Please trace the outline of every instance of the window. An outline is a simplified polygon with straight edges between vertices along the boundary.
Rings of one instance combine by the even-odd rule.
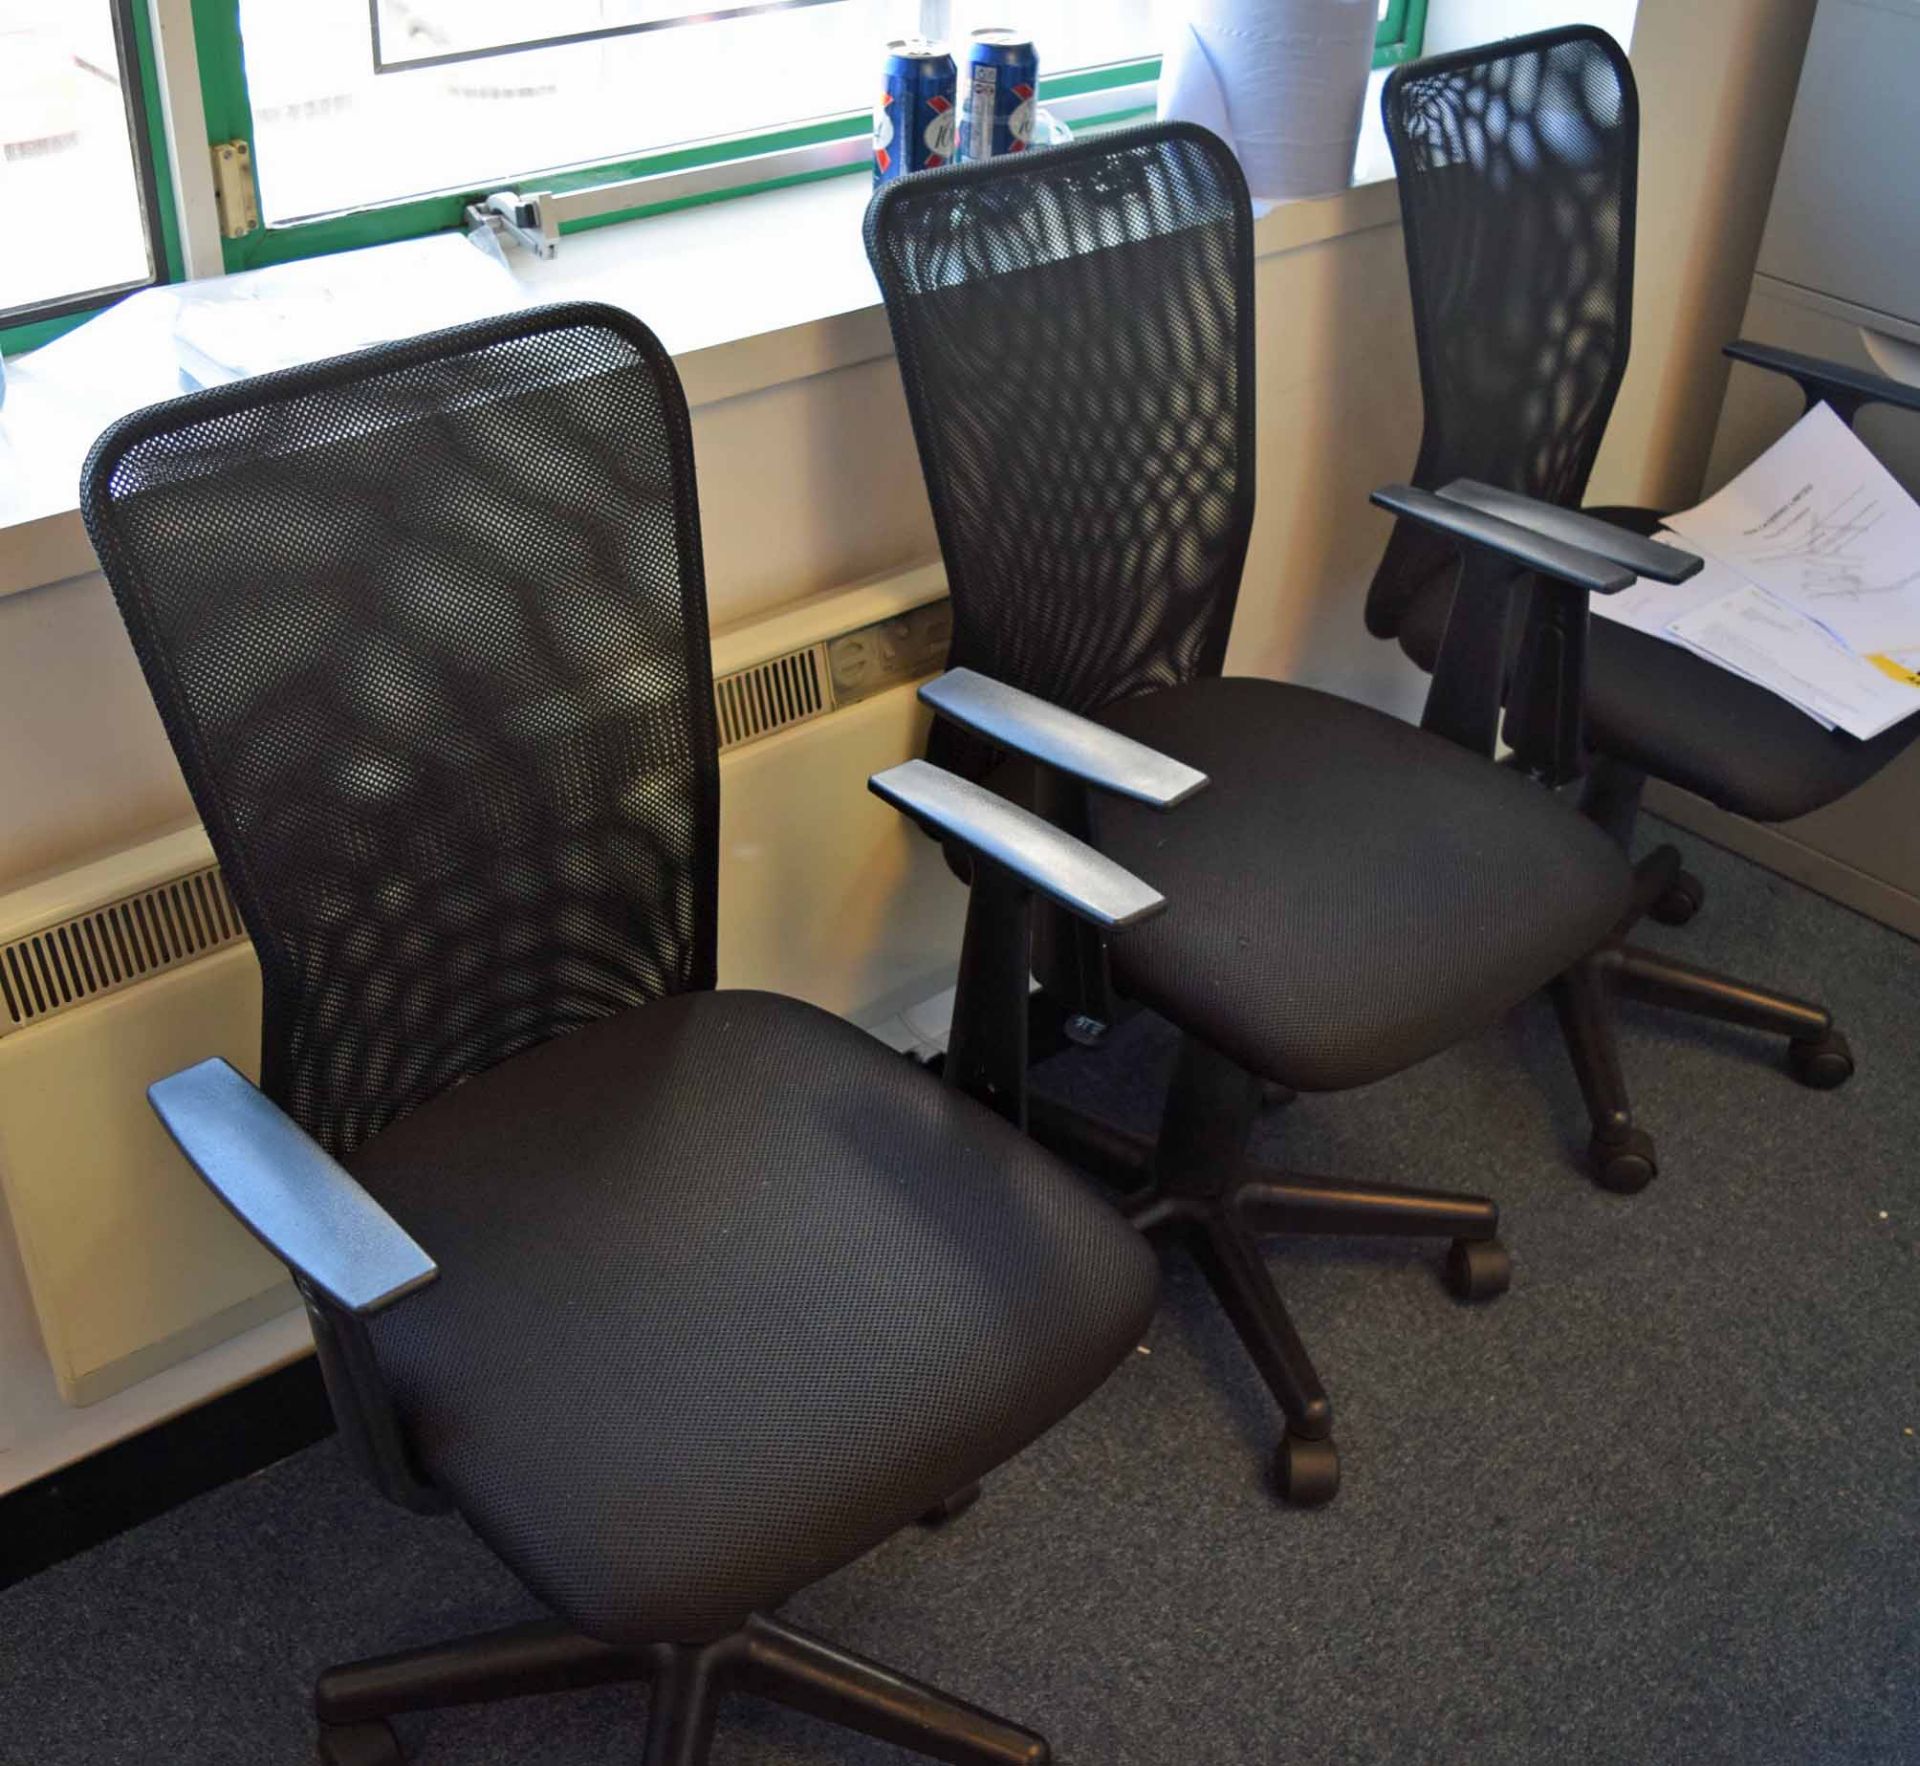
[[[779,0],[690,14],[681,0],[552,0],[536,9],[519,0],[392,0],[241,1],[240,20],[254,124],[254,161],[264,218],[271,225],[455,187],[497,184],[546,169],[609,162],[722,137],[754,137],[871,109],[883,43],[922,25],[919,0]],[[1153,48],[1150,0],[1052,0],[1045,45],[1062,66],[1118,61]],[[948,12],[992,11],[963,3]]]
[[[0,210],[7,215],[10,243],[0,255],[0,344],[10,351],[31,347],[129,291],[178,273],[177,241],[171,199],[165,196],[165,149],[159,132],[146,9],[127,0],[0,0]]]
[[[680,0],[187,0],[190,9],[209,144],[244,143],[258,195],[258,218],[221,242],[226,268],[241,269],[456,227],[472,197],[510,186],[580,193],[563,230],[860,166],[885,40],[917,31],[959,43],[980,24],[1011,23],[1033,31],[1042,58],[1042,99],[1079,109],[1079,124],[1145,115],[1158,69],[1160,14],[1155,0],[735,0],[697,11]],[[35,248],[0,260],[0,345],[26,349],[129,290],[182,273],[154,68],[148,0],[0,0],[0,191],[17,228],[33,216]],[[1419,55],[1428,0],[1380,0],[1376,66]],[[697,174],[697,186],[627,188],[660,172]],[[199,132],[176,118],[181,140]]]
[[[781,168],[758,156],[828,141],[851,144],[833,171],[861,162],[885,41],[920,29],[958,40],[977,25],[1015,19],[1033,30],[1043,58],[1043,96],[1150,81],[1156,70],[1154,0],[1033,0],[1023,8],[989,0],[761,0],[694,12],[681,0],[345,0],[196,0],[196,22],[211,139],[249,142],[262,227],[226,244],[231,268],[453,225],[468,195],[513,184],[559,191],[694,166],[746,159],[742,182],[777,178]]]

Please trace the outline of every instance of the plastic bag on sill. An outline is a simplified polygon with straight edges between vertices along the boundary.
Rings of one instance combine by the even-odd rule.
[[[1033,115],[1033,125],[1029,143],[1031,148],[1042,148],[1067,144],[1074,139],[1073,130],[1068,124],[1043,106],[1036,106]]]
[[[1227,140],[1241,161],[1253,199],[1261,203],[1332,194],[1351,185],[1379,11],[1374,0],[1187,0],[1168,38],[1159,89],[1159,117],[1197,122]]]
[[[372,247],[180,286],[172,340],[183,380],[204,387],[307,362],[518,308],[529,298],[495,247],[491,253],[461,233],[444,233],[413,241]]]

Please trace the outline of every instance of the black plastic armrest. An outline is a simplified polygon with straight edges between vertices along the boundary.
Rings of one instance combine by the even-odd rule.
[[[1039,817],[984,788],[917,758],[870,777],[869,789],[924,826],[1003,868],[1032,890],[1101,930],[1122,930],[1156,914],[1167,905],[1163,896],[1106,856]]]
[[[1874,372],[1746,340],[1738,340],[1724,345],[1724,353],[1732,359],[1790,377],[1800,386],[1809,406],[1824,398],[1848,423],[1863,404],[1882,403],[1920,413],[1920,389]]]
[[[1377,488],[1369,499],[1376,506],[1590,594],[1615,594],[1631,586],[1636,579],[1632,571],[1588,550],[1546,537],[1520,525],[1408,485],[1394,484]]]
[[[355,1316],[373,1315],[432,1281],[439,1271],[424,1251],[350,1175],[282,1111],[226,1061],[214,1057],[155,1082],[147,1095],[162,1124],[210,1188],[253,1234],[311,1288]]]
[[[1470,479],[1456,479],[1437,493],[1444,499],[1525,528],[1548,539],[1588,552],[1632,571],[1636,576],[1670,584],[1683,582],[1703,569],[1705,561],[1701,556],[1657,542],[1595,517]]]
[[[1206,786],[1208,776],[1145,745],[1047,701],[966,668],[954,668],[922,686],[918,696],[937,713],[1003,749],[1016,751],[1085,783],[1159,809],[1171,808]]]

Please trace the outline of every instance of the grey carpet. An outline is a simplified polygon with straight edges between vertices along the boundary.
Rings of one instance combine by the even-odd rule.
[[[1862,1071],[1848,1090],[1814,1095],[1784,1078],[1766,1041],[1629,1008],[1624,1046],[1642,1122],[1658,1135],[1663,1175],[1637,1199],[1596,1192],[1572,1163],[1585,1126],[1549,1015],[1535,1005],[1471,1045],[1361,1094],[1304,1099],[1265,1124],[1270,1151],[1309,1171],[1485,1190],[1501,1198],[1519,1267],[1513,1292],[1492,1307],[1463,1311],[1443,1295],[1432,1252],[1400,1246],[1274,1244],[1271,1260],[1335,1397],[1346,1484],[1325,1512],[1280,1510],[1263,1484],[1276,1423],[1264,1394],[1190,1270],[1171,1264],[1167,1304],[1148,1344],[1091,1403],[991,1482],[985,1500],[954,1528],[904,1536],[792,1604],[790,1617],[1048,1731],[1065,1766],[1359,1762],[1883,1762],[1920,1760],[1920,952],[1902,938],[1691,841],[1711,899],[1692,929],[1646,936],[1712,965],[1828,998],[1854,1039]],[[306,1689],[322,1664],[516,1619],[529,1603],[458,1521],[423,1522],[380,1505],[327,1442],[0,1595],[0,1759],[12,1766],[171,1761],[258,1766],[307,1760]],[[436,1715],[402,1724],[418,1766],[540,1766],[638,1759],[645,1694],[613,1689]],[[717,1766],[882,1765],[908,1756],[739,1698],[723,1713]],[[1065,1057],[1048,1082],[1146,1124],[1173,1048],[1163,1026],[1136,1021],[1097,1059]]]

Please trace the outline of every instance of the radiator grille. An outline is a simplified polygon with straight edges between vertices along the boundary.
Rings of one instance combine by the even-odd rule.
[[[247,936],[217,865],[208,866],[0,944],[0,1035],[35,1023],[236,942]],[[947,605],[944,599],[836,637],[831,670],[828,644],[817,643],[720,677],[713,685],[721,751],[733,749],[824,715],[836,707],[937,669],[945,646]]]
[[[245,932],[217,865],[207,867],[0,945],[0,1034],[41,1020],[243,939]]]
[[[721,751],[730,749],[816,717],[830,708],[821,646],[815,645],[722,677],[714,683]]]

